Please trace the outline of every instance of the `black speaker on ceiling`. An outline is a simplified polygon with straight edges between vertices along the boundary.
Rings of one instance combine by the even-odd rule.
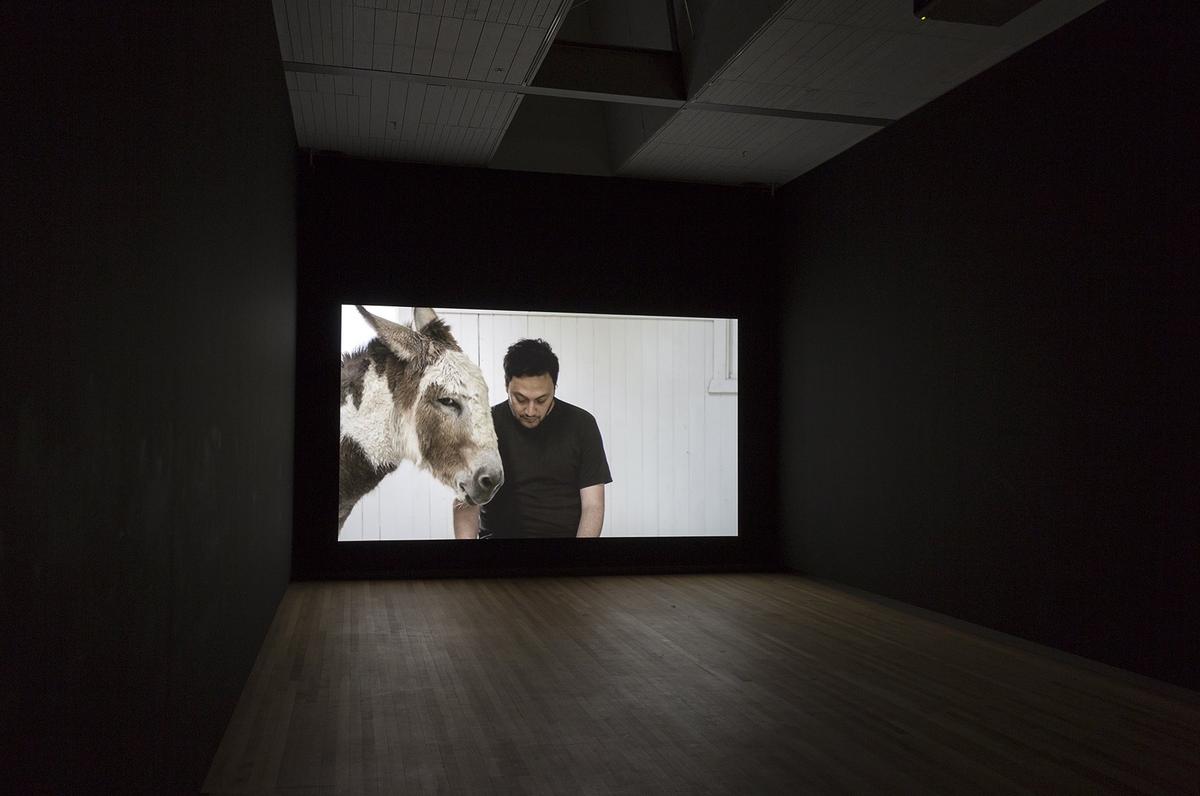
[[[914,15],[920,19],[993,26],[1001,26],[1038,3],[1040,0],[914,0]]]

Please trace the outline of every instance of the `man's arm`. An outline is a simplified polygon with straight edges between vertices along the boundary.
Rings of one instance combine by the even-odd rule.
[[[480,506],[468,506],[456,500],[453,504],[453,518],[454,534],[456,539],[476,539],[478,536],[480,520]]]
[[[576,538],[600,537],[604,519],[605,501],[604,484],[596,484],[580,489],[581,505],[581,515]]]

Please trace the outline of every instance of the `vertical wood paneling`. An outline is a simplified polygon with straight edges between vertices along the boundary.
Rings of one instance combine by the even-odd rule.
[[[632,473],[632,442],[630,432],[629,372],[630,332],[628,324],[605,324],[612,331],[604,336],[611,340],[611,351],[609,368],[611,389],[611,429],[623,429],[625,433],[617,434],[613,433],[606,437],[606,452],[609,456],[610,469],[615,473]],[[622,476],[619,480],[614,477],[614,482],[606,489],[606,525],[609,532],[618,529],[634,529],[634,514],[632,508],[633,489],[631,480]]]
[[[425,538],[446,540],[453,539],[453,509],[454,491],[439,482],[434,481],[427,495],[427,504],[429,515],[428,532]]]
[[[363,540],[379,540],[381,535],[381,511],[382,495],[380,490],[376,489],[361,498],[358,504],[362,507],[363,523]]]
[[[591,360],[594,364],[593,402],[590,410],[596,418],[603,440],[613,440],[617,436],[612,421],[613,415],[611,397],[611,375],[613,371],[611,364],[610,336],[606,332],[604,319],[586,319],[592,339],[593,352]],[[606,511],[606,524],[609,528],[618,527],[611,524],[611,513]]]
[[[661,528],[661,521],[658,486],[661,478],[658,455],[660,416],[657,410],[658,380],[658,345],[656,324],[652,321],[644,320],[638,322],[642,360],[635,386],[640,417],[643,421],[640,443],[642,468],[639,472],[642,488],[639,497],[640,510],[634,524],[637,533],[646,533],[652,528]]]
[[[687,529],[704,529],[706,509],[709,491],[704,479],[705,446],[704,441],[706,394],[694,389],[688,389],[688,413],[689,419],[688,442],[688,463],[689,483],[693,486],[688,506]],[[707,384],[705,363],[708,352],[704,347],[704,331],[702,327],[699,331],[692,330],[688,337],[688,354],[686,360],[688,368],[688,386],[699,384]]]
[[[653,380],[657,386],[653,399],[656,410],[657,427],[656,444],[650,439],[656,453],[655,470],[657,474],[657,491],[654,498],[658,513],[658,530],[663,531],[672,528],[674,473],[672,451],[673,445],[670,413],[673,403],[671,356],[671,323],[648,322],[654,331],[650,338],[654,343],[656,362]]]
[[[363,510],[361,506],[356,504],[347,518],[339,534],[339,541],[358,541],[362,540],[362,516]],[[333,518],[336,514],[331,513],[331,523]]]
[[[704,533],[709,535],[718,524],[717,507],[718,497],[713,490],[720,483],[721,471],[719,459],[722,454],[719,435],[714,431],[714,422],[717,409],[713,396],[706,396],[705,407],[705,428],[704,432],[705,456],[704,463],[706,494],[706,504]],[[714,343],[714,324],[708,324],[704,331],[704,350],[711,353]],[[705,385],[713,378],[714,372],[711,355],[704,360]]]
[[[404,481],[403,500],[399,513],[404,525],[389,526],[389,536],[408,535],[419,535],[423,532],[432,533],[426,522],[428,518],[428,502],[422,499],[431,488],[429,476],[410,463],[403,464],[404,472],[399,478]]]
[[[713,527],[714,534],[725,533],[727,528],[737,528],[737,509],[736,488],[738,476],[738,451],[737,438],[736,434],[721,434],[722,453],[721,460],[721,480],[717,487],[716,493],[719,497],[719,523]],[[720,395],[712,397],[719,407],[717,422],[723,428],[737,427],[737,399],[730,395]],[[731,490],[727,485],[734,485]]]
[[[548,335],[547,330],[547,326],[549,319],[545,317],[535,315],[529,317],[527,321],[526,332],[529,339],[546,339]]]
[[[409,534],[421,537],[439,530],[432,527],[429,495],[439,484],[427,473],[410,468],[411,478],[413,482],[410,498],[410,504],[413,512],[411,525],[407,530]],[[395,530],[388,533],[394,534]]]
[[[739,342],[739,321],[735,319],[730,322],[729,329],[729,345],[728,352],[729,370],[728,374],[730,378],[736,379],[738,372]]]
[[[674,507],[672,529],[678,533],[687,533],[690,529],[688,522],[688,509],[692,495],[692,485],[689,481],[688,450],[688,426],[689,418],[688,407],[692,392],[699,393],[694,384],[688,382],[689,363],[686,357],[687,341],[690,322],[673,322],[672,347],[673,401],[668,411],[673,422],[672,447],[675,484],[673,498]]]
[[[384,492],[385,510],[389,533],[394,534],[398,528],[415,528],[414,499],[418,491],[417,487],[419,476],[412,464],[407,462],[401,464],[397,471],[382,482],[379,489]]]
[[[560,373],[564,372],[561,365],[566,367],[566,373],[570,376],[573,393],[578,406],[583,402],[591,399],[583,390],[581,376],[585,367],[579,351],[578,318],[570,316],[551,316],[548,342],[563,352],[560,356]]]
[[[411,492],[416,479],[407,476],[403,469],[408,466],[407,463],[390,476],[383,479],[375,491],[380,497],[382,527],[375,529],[377,536],[383,536],[385,527],[389,530],[397,525],[410,525],[412,520],[408,513]]]

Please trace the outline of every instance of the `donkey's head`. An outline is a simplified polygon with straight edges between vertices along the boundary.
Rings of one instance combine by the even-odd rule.
[[[358,306],[359,310],[397,361],[387,371],[389,389],[393,398],[393,421],[395,430],[405,438],[405,455],[455,491],[457,499],[473,506],[489,502],[503,482],[503,471],[490,409],[488,388],[480,368],[463,353],[446,325],[431,308],[415,307],[412,327],[383,319]]]

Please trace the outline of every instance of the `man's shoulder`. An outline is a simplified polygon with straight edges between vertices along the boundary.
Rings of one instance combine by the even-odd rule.
[[[504,420],[506,415],[511,417],[511,412],[508,408],[506,400],[493,405],[490,409],[492,420],[495,427],[499,430],[501,422]]]
[[[596,424],[594,416],[586,410],[578,406],[556,398],[554,411],[561,412],[564,417],[570,418],[573,422],[581,424]]]
[[[510,440],[514,435],[519,425],[514,417],[508,402],[504,400],[491,407],[491,417],[494,429],[499,437],[505,440]]]

